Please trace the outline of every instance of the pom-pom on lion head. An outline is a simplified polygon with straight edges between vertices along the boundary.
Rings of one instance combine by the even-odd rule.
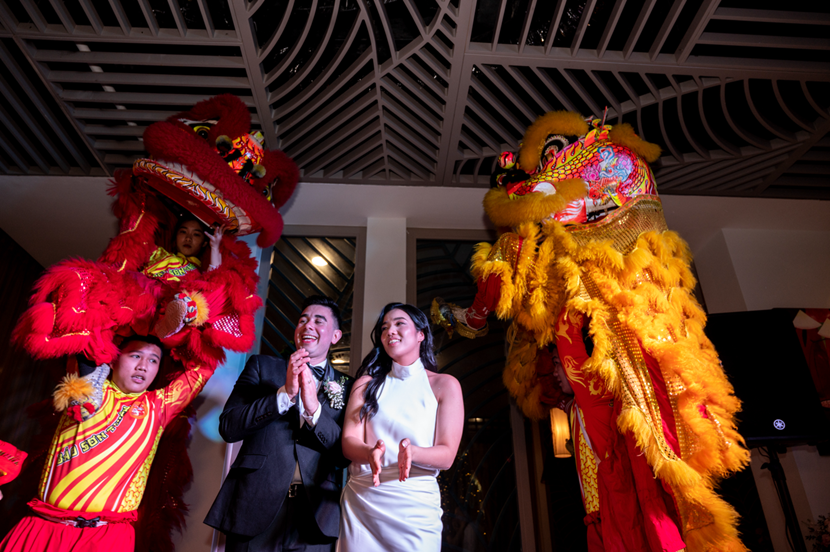
[[[292,160],[281,151],[262,149],[261,134],[250,134],[251,117],[247,107],[239,98],[230,94],[224,94],[198,103],[192,109],[151,125],[144,131],[144,145],[151,157],[134,162],[133,173],[145,179],[148,184],[208,224],[223,224],[239,235],[260,232],[257,242],[262,247],[270,246],[278,240],[282,232],[283,222],[278,210],[290,197],[298,181],[298,169]]]
[[[648,165],[660,156],[660,148],[639,138],[629,124],[607,125],[597,119],[586,121],[580,114],[559,111],[548,113],[539,118],[527,129],[517,156],[507,151],[499,157],[497,169],[492,177],[493,188],[485,195],[484,208],[489,218],[497,227],[515,227],[526,222],[539,222],[551,218],[566,224],[595,222],[637,196],[657,194],[652,173]]]

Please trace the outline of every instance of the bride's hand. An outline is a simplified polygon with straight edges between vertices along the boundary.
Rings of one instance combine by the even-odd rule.
[[[376,444],[370,453],[369,462],[373,476],[373,483],[376,488],[380,483],[381,461],[385,451],[385,445],[382,440],[378,440]]]
[[[398,461],[399,469],[399,481],[404,482],[409,476],[412,461],[412,448],[410,440],[411,439],[405,438],[401,440],[399,447]]]

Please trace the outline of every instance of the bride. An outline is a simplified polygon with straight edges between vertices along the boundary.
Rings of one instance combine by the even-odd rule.
[[[337,550],[341,552],[424,551],[438,552],[441,548],[442,514],[440,493],[436,478],[439,471],[450,468],[456,455],[464,425],[463,397],[460,385],[452,375],[437,373],[428,318],[418,309],[408,304],[390,303],[381,312],[372,334],[374,348],[362,363],[349,399],[342,435],[342,446],[345,457],[352,461],[349,470],[350,477],[341,499],[342,520]]]

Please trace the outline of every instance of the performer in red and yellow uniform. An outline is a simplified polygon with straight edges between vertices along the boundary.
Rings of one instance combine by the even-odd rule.
[[[8,551],[133,550],[135,539],[133,524],[159,440],[166,426],[197,396],[213,373],[213,368],[189,366],[166,387],[153,391],[147,391],[157,374],[162,352],[157,339],[135,336],[122,344],[122,353],[113,364],[112,380],[104,379],[108,370],[105,364],[84,378],[68,378],[56,393],[56,397],[70,385],[88,394],[81,400],[83,421],[79,422],[67,413],[63,416],[55,433],[41,479],[38,497],[29,502],[32,513],[15,526],[0,545],[0,552]]]
[[[572,438],[577,469],[580,480],[586,513],[585,522],[588,527],[588,547],[591,552],[623,552],[629,550],[676,551],[686,549],[680,530],[681,524],[672,489],[655,477],[644,456],[637,448],[633,434],[616,430],[620,409],[619,400],[615,405],[614,396],[597,374],[585,373],[582,368],[590,357],[583,339],[584,314],[563,309],[556,323],[557,377],[564,392],[575,395],[571,410]],[[653,380],[657,402],[664,406],[663,435],[670,447],[679,455],[679,449],[675,423],[658,365],[651,356],[641,349]]]

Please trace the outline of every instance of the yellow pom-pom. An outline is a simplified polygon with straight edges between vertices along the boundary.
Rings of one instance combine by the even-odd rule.
[[[53,392],[53,404],[56,411],[63,412],[69,405],[70,401],[75,401],[80,403],[85,401],[93,394],[94,390],[92,385],[89,381],[74,374],[67,374]]]

